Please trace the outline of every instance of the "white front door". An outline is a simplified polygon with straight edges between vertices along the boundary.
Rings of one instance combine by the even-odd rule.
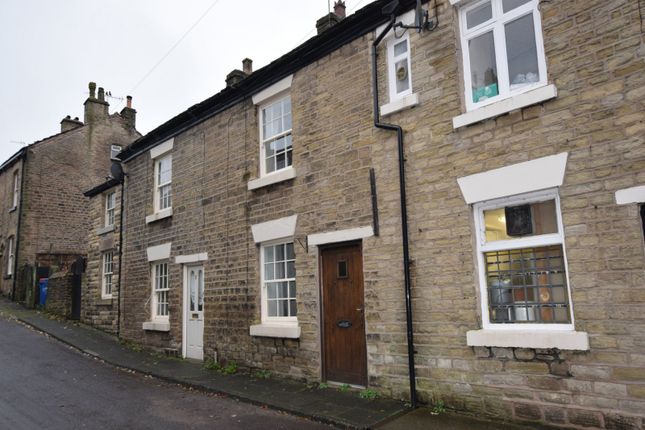
[[[184,295],[184,320],[185,328],[184,351],[184,357],[203,360],[203,344],[204,322],[204,272],[202,266],[188,266],[185,268]]]

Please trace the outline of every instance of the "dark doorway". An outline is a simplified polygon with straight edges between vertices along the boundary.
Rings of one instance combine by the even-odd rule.
[[[85,268],[85,259],[79,256],[72,265],[71,269],[72,273],[72,299],[71,320],[79,320],[81,315],[81,299],[82,293],[81,289],[82,281],[82,276],[84,272]]]
[[[331,381],[366,386],[367,382],[367,366],[364,312],[364,291],[361,244],[357,243],[348,245],[330,247],[321,249],[322,303],[323,327],[323,359],[324,379]]]

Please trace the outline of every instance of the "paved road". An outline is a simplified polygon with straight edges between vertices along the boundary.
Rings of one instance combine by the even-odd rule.
[[[116,369],[99,361],[82,355],[55,340],[12,321],[0,318],[0,429],[24,430],[53,429],[69,430],[76,429],[270,429],[329,429],[330,427],[222,397],[189,390],[150,378]]]

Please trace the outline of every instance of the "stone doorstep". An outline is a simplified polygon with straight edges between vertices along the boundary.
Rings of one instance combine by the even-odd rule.
[[[306,389],[305,385],[292,381],[265,381],[243,378],[239,375],[223,376],[229,386],[225,388],[216,383],[209,383],[216,375],[207,375],[199,380],[191,376],[184,378],[174,376],[174,372],[163,372],[161,368],[156,372],[141,362],[132,365],[132,360],[125,359],[121,361],[106,356],[92,349],[81,346],[77,336],[70,332],[76,329],[96,331],[102,335],[111,336],[98,330],[80,325],[71,331],[69,326],[58,321],[49,320],[26,310],[18,312],[0,303],[0,309],[5,308],[20,321],[81,352],[97,358],[110,365],[143,374],[152,376],[164,381],[203,391],[226,395],[234,399],[259,406],[264,406],[293,415],[348,429],[362,429],[373,428],[381,422],[390,420],[407,412],[403,404],[393,400],[384,400],[367,401],[360,399],[355,393],[348,395],[329,390],[326,397],[324,391],[317,392]],[[61,325],[61,333],[56,333],[37,320]],[[266,392],[265,396],[252,395],[260,391]],[[265,385],[267,389],[258,391],[258,385]],[[282,384],[282,390],[275,391],[275,387],[279,389]],[[298,400],[294,400],[294,394],[298,395]],[[288,390],[290,384],[294,389]],[[294,406],[295,401],[300,407]],[[366,409],[369,404],[372,408]]]

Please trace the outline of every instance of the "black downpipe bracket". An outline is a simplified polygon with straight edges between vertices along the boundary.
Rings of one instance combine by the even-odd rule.
[[[372,44],[372,73],[373,105],[374,125],[376,128],[393,131],[397,132],[399,171],[400,195],[400,200],[402,223],[402,236],[405,300],[406,307],[407,339],[409,370],[410,400],[412,409],[417,407],[415,357],[413,334],[410,266],[408,232],[406,189],[405,174],[404,141],[403,130],[401,126],[380,122],[380,118],[378,94],[377,51],[378,45],[395,24],[395,17],[393,14],[392,18],[380,35],[378,35]]]

